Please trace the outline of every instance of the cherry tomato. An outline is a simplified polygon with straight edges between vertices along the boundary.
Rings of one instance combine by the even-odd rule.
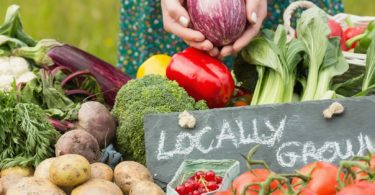
[[[241,195],[242,193],[245,189],[245,187],[252,183],[259,182],[263,182],[268,178],[271,173],[269,170],[265,169],[253,169],[253,170],[245,172],[235,179],[232,184],[233,189],[236,191],[237,195]],[[258,186],[252,186],[247,189],[246,195],[257,195],[258,193],[254,191],[257,191],[261,188]],[[275,181],[271,182],[270,187],[272,189],[276,189],[276,186],[277,188],[279,182],[278,181]]]
[[[359,182],[345,187],[337,194],[340,195],[371,195],[375,194],[375,183],[367,181],[361,181]]]
[[[215,181],[215,177],[216,177],[215,173],[213,171],[210,171],[206,172],[205,176],[204,176],[206,181]]]
[[[323,162],[315,162],[307,165],[301,169],[300,170],[301,173],[306,175],[310,175],[310,179],[307,184],[306,188],[314,192],[318,195],[335,195],[336,193],[336,189],[337,185],[336,178],[338,171],[338,167],[332,164]],[[295,187],[301,187],[296,183],[298,183],[302,180],[295,177],[292,181],[293,186],[294,185],[298,185]],[[343,177],[343,174],[340,176]]]

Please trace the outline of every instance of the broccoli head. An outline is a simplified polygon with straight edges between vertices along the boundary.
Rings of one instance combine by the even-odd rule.
[[[144,137],[143,120],[145,115],[153,113],[158,113],[181,112],[185,110],[200,110],[207,109],[207,104],[203,101],[196,102],[193,98],[189,96],[185,90],[178,85],[175,81],[171,81],[163,77],[156,75],[149,75],[140,79],[132,80],[120,89],[117,95],[114,107],[111,113],[119,120],[119,126],[116,133],[116,145],[120,153],[128,160],[134,160],[139,162],[145,164],[145,152]]]

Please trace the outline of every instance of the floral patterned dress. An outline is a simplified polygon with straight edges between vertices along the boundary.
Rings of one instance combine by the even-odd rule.
[[[160,0],[147,0],[143,1],[127,0],[121,0],[122,5],[121,10],[121,31],[118,38],[120,38],[118,48],[119,53],[118,62],[118,67],[122,68],[126,73],[133,77],[135,76],[138,67],[149,57],[155,54],[167,54],[172,56],[174,53],[179,52],[186,48],[187,46],[180,38],[168,33],[164,31],[163,27]],[[264,23],[263,22],[265,28],[274,28],[279,24],[283,24],[282,17],[283,12],[288,5],[295,0],[268,0],[268,17]],[[333,15],[340,12],[343,12],[343,5],[341,0],[310,0],[328,12]],[[231,67],[234,60],[230,59],[225,60],[225,64]]]

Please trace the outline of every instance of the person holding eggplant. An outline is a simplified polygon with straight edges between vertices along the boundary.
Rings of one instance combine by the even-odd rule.
[[[274,28],[283,23],[282,16],[284,11],[294,0],[244,0],[246,3],[247,20],[249,24],[243,35],[236,40],[232,45],[228,45],[221,48],[214,47],[212,43],[205,38],[203,34],[190,28],[190,18],[184,4],[184,0],[156,0],[138,1],[122,0],[121,17],[121,28],[119,50],[119,59],[118,66],[124,69],[127,74],[134,77],[139,66],[148,58],[153,55],[161,53],[165,54],[172,55],[183,50],[189,46],[208,52],[210,55],[221,59],[225,58],[224,61],[227,66],[231,67],[234,63],[233,56],[249,43],[259,32],[261,28]],[[310,0],[330,14],[333,15],[343,11],[343,5],[341,0]]]

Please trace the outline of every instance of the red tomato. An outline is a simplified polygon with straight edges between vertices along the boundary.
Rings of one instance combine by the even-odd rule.
[[[299,193],[297,194],[300,195],[316,195],[318,194],[310,189],[306,188],[304,189]],[[270,194],[273,195],[285,195],[283,191],[282,190],[278,190],[272,193]]]
[[[375,183],[374,183],[367,181],[361,181],[359,182],[345,187],[337,194],[340,195],[371,195],[375,194]]]
[[[233,193],[231,189],[230,189],[226,191],[217,192],[213,195],[233,195]]]
[[[242,193],[245,189],[245,187],[252,183],[260,182],[264,182],[269,176],[271,172],[269,170],[265,169],[253,169],[253,170],[245,172],[235,179],[232,184],[233,189],[236,191],[237,195],[241,195]],[[258,193],[253,191],[257,191],[261,188],[258,186],[253,186],[249,187],[246,193],[246,195],[257,195]],[[278,181],[275,181],[271,182],[270,187],[272,189],[276,189],[278,185]]]
[[[306,188],[314,192],[318,195],[335,195],[336,193],[337,182],[336,181],[336,176],[338,172],[338,167],[332,164],[323,162],[316,162],[307,165],[301,169],[300,170],[301,173],[306,175],[310,175],[311,179],[308,182]],[[292,180],[292,184],[296,185],[301,180],[296,178]],[[340,176],[343,177],[343,174]]]
[[[363,172],[357,167],[353,167],[353,171],[356,172],[356,181],[360,181],[366,179],[368,175],[366,174],[368,173]],[[370,161],[370,171],[374,171],[375,169],[375,154],[373,154]]]

